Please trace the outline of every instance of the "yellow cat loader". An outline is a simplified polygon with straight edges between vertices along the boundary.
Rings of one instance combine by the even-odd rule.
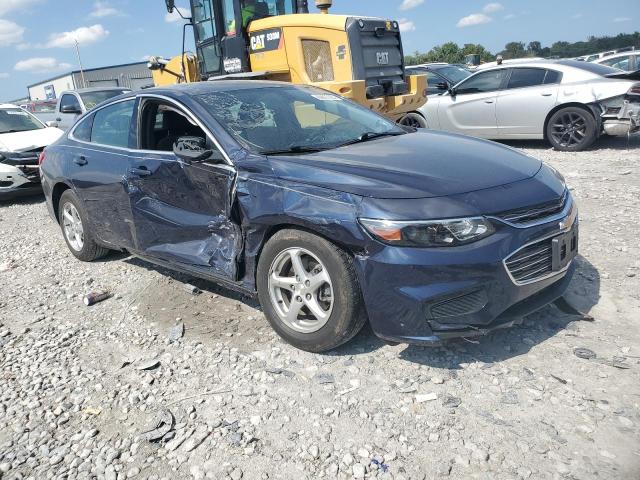
[[[185,27],[192,26],[195,34],[196,55],[184,54],[170,60],[154,57],[149,62],[156,86],[185,82],[244,78],[274,80],[318,86],[355,101],[402,124],[419,127],[427,126],[425,120],[415,111],[426,102],[426,75],[406,75],[399,23],[394,21],[368,17],[359,17],[328,14],[332,0],[315,0],[321,14],[309,14],[307,0],[190,0],[191,11]],[[174,4],[174,0],[165,0],[169,12],[184,15]]]

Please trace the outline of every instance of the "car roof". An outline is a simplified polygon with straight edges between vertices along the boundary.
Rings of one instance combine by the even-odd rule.
[[[593,61],[592,63],[601,63],[604,61],[616,58],[627,57],[631,55],[640,55],[640,50],[628,50],[630,51],[620,52],[616,53],[602,57]]]
[[[5,103],[7,104],[0,104],[0,109],[7,109],[12,108],[12,109],[16,108],[20,108],[17,105],[13,104]]]
[[[86,93],[102,91],[131,91],[131,88],[121,87],[90,87],[86,88],[72,90],[63,91],[62,94],[73,93],[73,92],[78,93]]]
[[[230,80],[225,80],[196,82],[184,84],[177,84],[160,87],[155,87],[128,93],[124,95],[134,96],[148,93],[159,94],[184,94],[193,96],[204,95],[209,93],[244,90],[261,88],[308,87],[305,85],[299,85],[288,82],[284,82],[260,80]]]

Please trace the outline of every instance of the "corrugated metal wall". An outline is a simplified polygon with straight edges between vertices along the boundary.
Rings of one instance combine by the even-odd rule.
[[[145,62],[136,64],[112,67],[108,67],[100,69],[85,71],[84,76],[86,83],[85,87],[115,86],[129,88],[136,90],[146,86],[152,86],[153,82],[152,75]],[[82,79],[82,75],[78,72],[74,74],[74,79],[78,88],[83,88]]]

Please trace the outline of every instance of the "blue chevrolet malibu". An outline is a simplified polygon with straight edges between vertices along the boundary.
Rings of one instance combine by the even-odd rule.
[[[257,294],[270,325],[288,342],[306,351],[327,351],[349,341],[368,321],[376,334],[386,341],[436,345],[449,338],[477,336],[511,324],[563,295],[574,272],[578,233],[577,208],[560,174],[536,159],[495,143],[433,131],[416,131],[401,127],[341,97],[316,88],[274,82],[221,81],[134,92],[112,99],[81,118],[63,138],[45,150],[41,166],[48,207],[73,255],[84,262],[98,259],[112,250],[124,250],[156,264],[207,279],[248,294]]]

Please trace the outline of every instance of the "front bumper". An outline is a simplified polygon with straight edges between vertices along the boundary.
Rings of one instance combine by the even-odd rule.
[[[0,163],[0,199],[15,198],[13,197],[33,195],[42,193],[38,167],[30,165],[18,166],[14,166]]]
[[[563,296],[575,271],[575,259],[562,268],[531,282],[515,282],[504,261],[525,246],[542,239],[552,240],[570,231],[577,233],[578,220],[576,215],[574,223],[568,225],[561,220],[525,228],[518,228],[511,225],[501,224],[494,235],[473,244],[456,248],[422,249],[385,246],[371,255],[356,257],[365,302],[372,328],[378,337],[390,342],[437,346],[447,339],[483,335],[496,329],[509,327],[522,321],[523,317],[536,311]]]

